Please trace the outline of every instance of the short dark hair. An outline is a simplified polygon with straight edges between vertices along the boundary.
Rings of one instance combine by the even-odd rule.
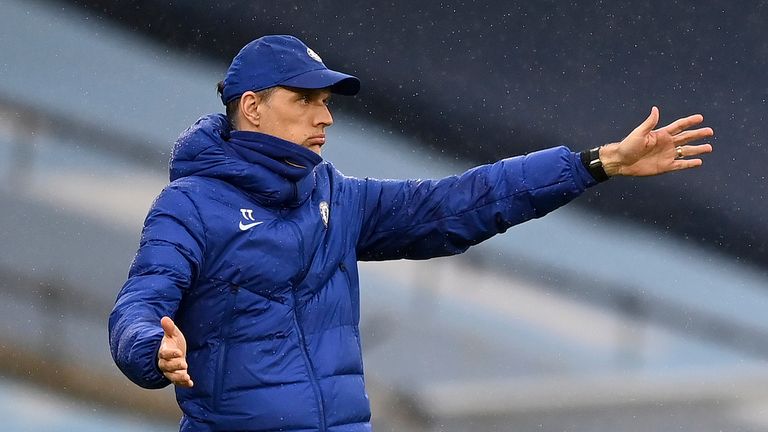
[[[235,122],[239,108],[240,97],[238,97],[226,103],[226,115],[232,129],[236,129]],[[255,92],[261,99],[263,101],[267,101],[276,87],[272,87]],[[221,98],[224,90],[224,81],[217,82],[217,92]]]

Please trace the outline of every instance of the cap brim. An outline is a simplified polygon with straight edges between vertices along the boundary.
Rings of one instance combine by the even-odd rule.
[[[353,76],[327,69],[320,69],[303,73],[278,84],[285,86],[310,89],[329,88],[334,93],[344,95],[356,95],[360,89],[360,83],[359,79]]]

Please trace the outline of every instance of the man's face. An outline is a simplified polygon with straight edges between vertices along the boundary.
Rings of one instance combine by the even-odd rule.
[[[325,128],[331,126],[333,121],[328,105],[331,93],[328,89],[303,89],[283,87],[277,87],[267,99],[258,104],[258,124],[256,131],[274,136],[308,148],[317,154],[321,154],[321,148],[325,143]]]

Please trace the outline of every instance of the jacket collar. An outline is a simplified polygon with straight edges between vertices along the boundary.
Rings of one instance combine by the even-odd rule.
[[[320,156],[301,146],[273,136],[255,132],[231,131],[225,116],[218,114],[203,117],[180,136],[174,148],[170,163],[171,180],[193,175],[222,179],[238,187],[266,207],[296,207],[303,203],[309,196],[314,188],[314,168],[323,160]]]

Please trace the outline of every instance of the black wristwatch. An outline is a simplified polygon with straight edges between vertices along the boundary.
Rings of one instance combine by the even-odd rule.
[[[599,157],[599,151],[600,147],[595,147],[595,148],[581,152],[580,154],[581,160],[585,167],[596,181],[601,182],[608,180],[610,178],[605,171],[602,162]]]

